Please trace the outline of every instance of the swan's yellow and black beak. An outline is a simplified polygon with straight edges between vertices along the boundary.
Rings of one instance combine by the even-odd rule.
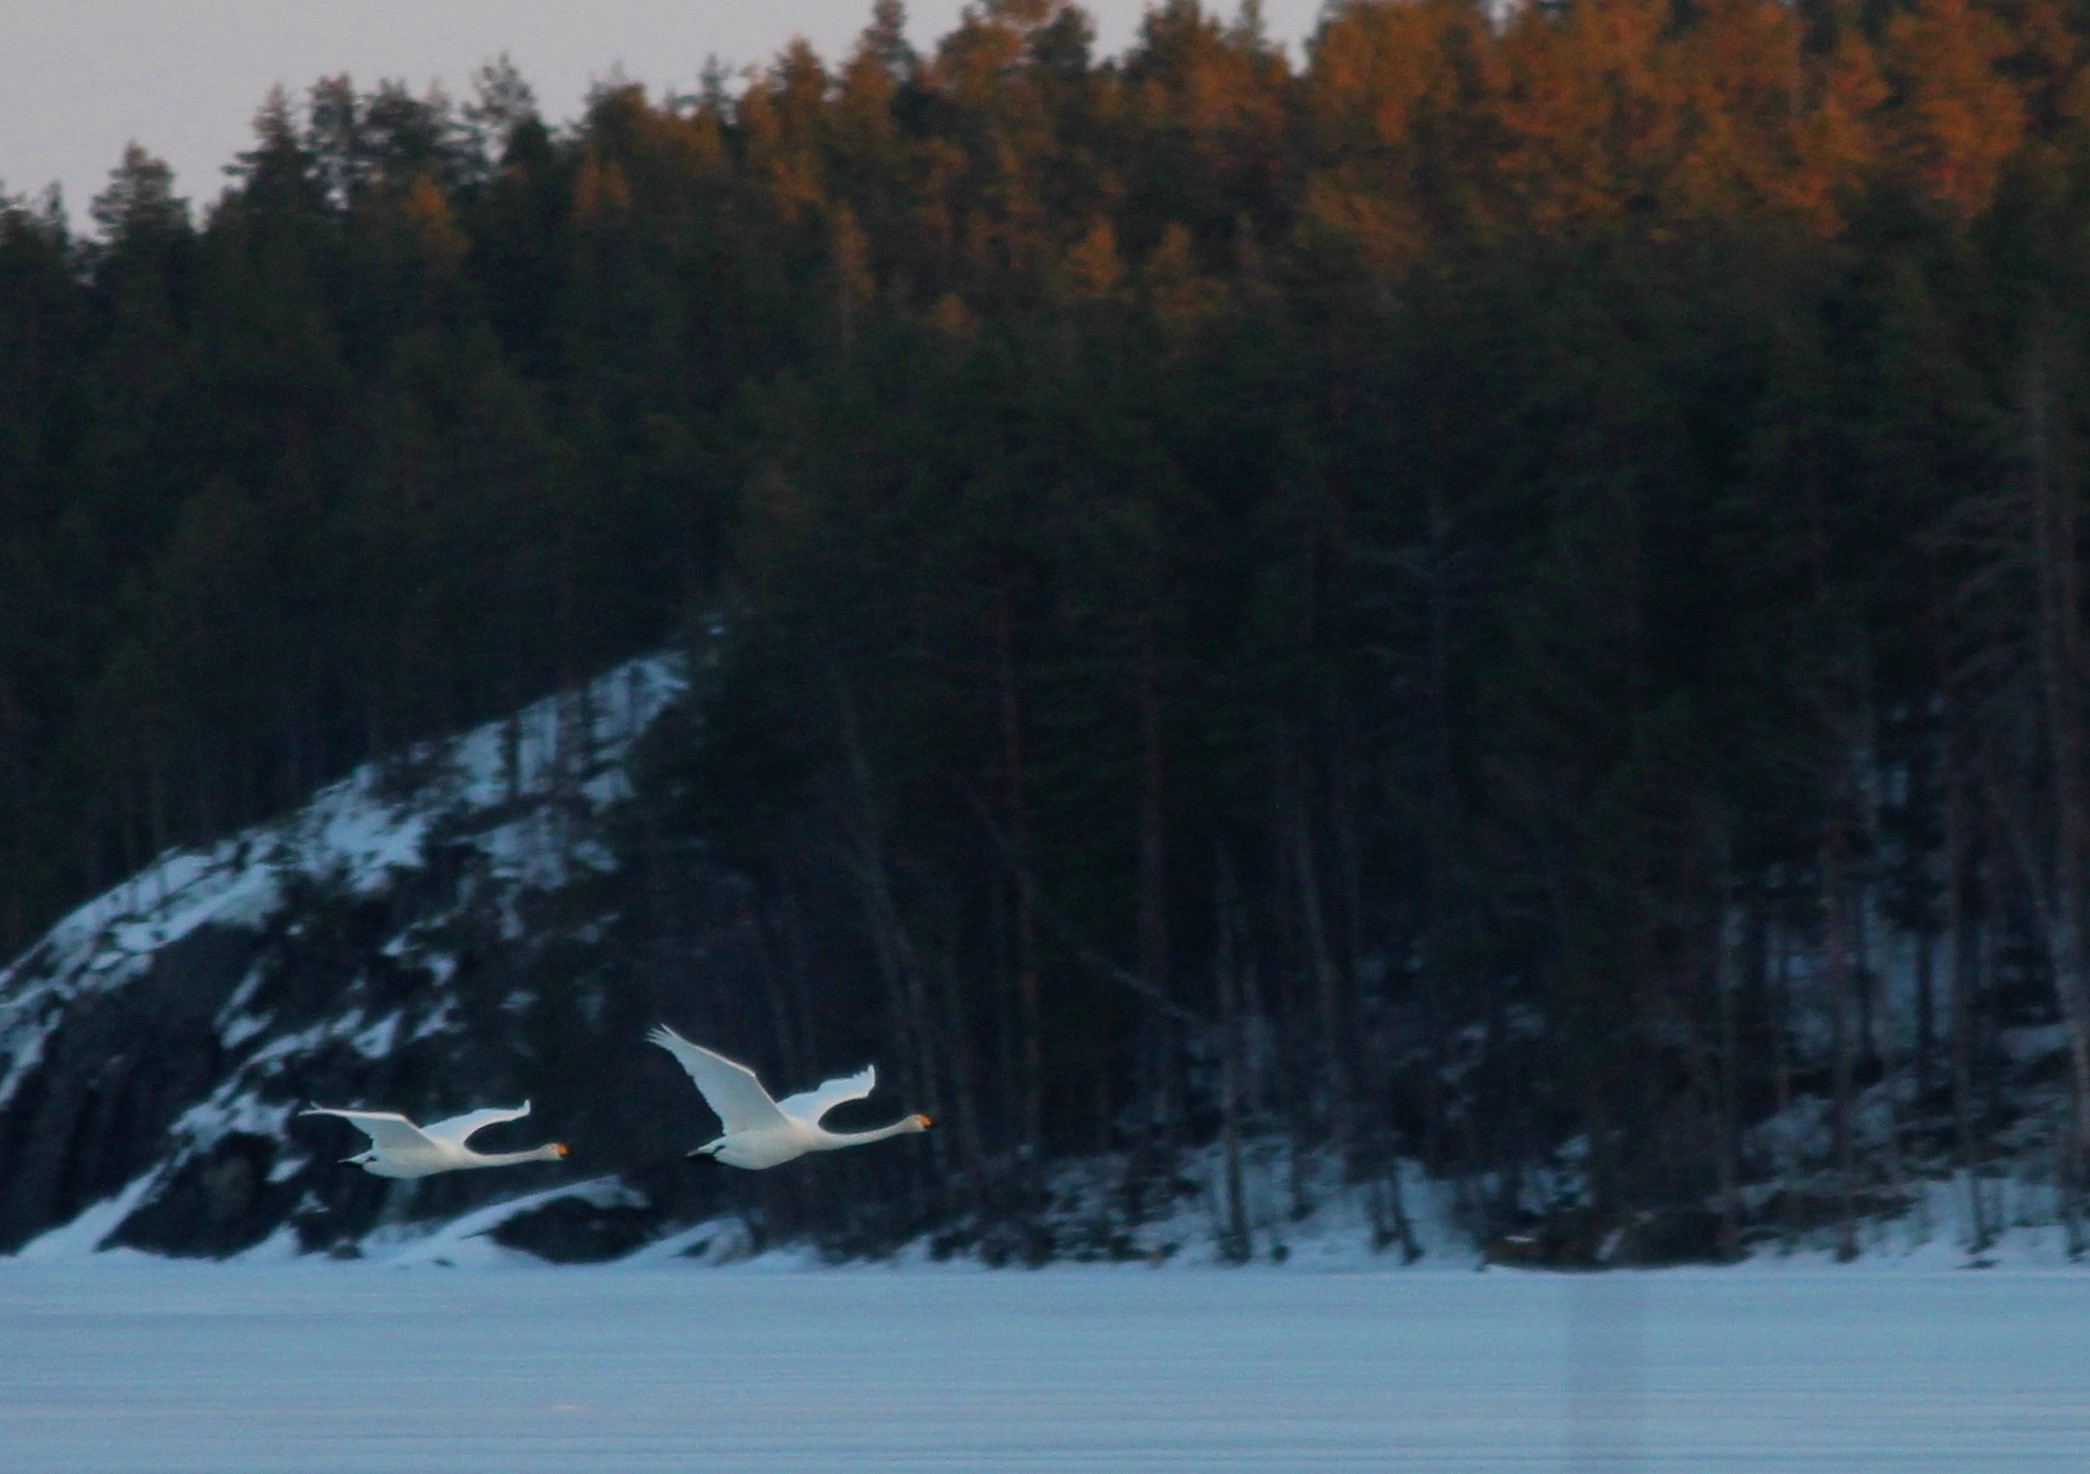
[[[930,1129],[934,1124],[931,1118],[925,1114],[917,1114],[913,1119],[918,1128],[924,1130]]]
[[[554,1143],[553,1146],[555,1156],[561,1159],[567,1158],[570,1154],[570,1149],[565,1143]]]

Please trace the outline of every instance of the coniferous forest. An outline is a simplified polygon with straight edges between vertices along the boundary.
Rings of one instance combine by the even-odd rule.
[[[491,65],[467,100],[336,78],[265,101],[221,200],[193,208],[142,139],[77,221],[53,198],[0,200],[0,942],[17,951],[65,908],[163,851],[260,821],[356,764],[568,688],[630,654],[686,643],[702,689],[643,754],[661,853],[700,852],[735,875],[780,1006],[749,1004],[747,1033],[785,1061],[865,1044],[940,1121],[938,1161],[982,1203],[1022,1204],[1055,1157],[1220,1152],[1238,1236],[1240,1143],[1275,1138],[1339,1162],[1402,1242],[1399,1159],[1465,1184],[1477,1221],[1515,1230],[1536,1181],[1573,1181],[1576,1213],[1543,1252],[1574,1261],[1606,1224],[1657,1223],[1644,1253],[1731,1253],[1762,1227],[1850,1226],[1905,1181],[1961,1174],[1982,1231],[1981,1171],[2006,1150],[2043,1163],[2072,1222],[2090,1146],[2090,603],[2083,504],[2090,438],[2090,14],[2058,0],[1572,0],[1497,8],[1461,0],[1338,2],[1298,61],[1258,26],[1167,0],[1115,59],[1061,0],[983,0],[927,53],[909,47],[897,0],[880,0],[850,55],[788,49],[766,68],[669,98],[606,85],[576,121],[541,118],[523,77]],[[1785,1149],[1764,1122],[1818,1124],[1818,1150]]]

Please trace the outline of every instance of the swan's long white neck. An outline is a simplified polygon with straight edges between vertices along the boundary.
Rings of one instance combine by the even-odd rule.
[[[495,1167],[529,1162],[561,1159],[565,1155],[556,1144],[547,1144],[538,1148],[522,1151],[488,1154],[471,1153],[468,1165],[472,1167]]]
[[[829,1150],[876,1142],[898,1135],[922,1130],[911,1115],[885,1127],[867,1131],[836,1133],[818,1127],[818,1149]]]

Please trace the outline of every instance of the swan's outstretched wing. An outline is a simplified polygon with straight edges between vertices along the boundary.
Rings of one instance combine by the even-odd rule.
[[[370,1138],[372,1146],[382,1151],[393,1151],[426,1148],[430,1143],[428,1136],[416,1125],[399,1113],[313,1107],[299,1114],[334,1116],[350,1122]]]
[[[486,1108],[432,1123],[420,1129],[427,1137],[461,1146],[475,1133],[490,1125],[522,1118],[530,1114],[531,1104],[526,1100],[519,1108]]]
[[[873,1091],[875,1084],[875,1067],[867,1066],[855,1075],[831,1079],[809,1090],[792,1095],[777,1103],[777,1107],[783,1114],[815,1124],[826,1114],[840,1104],[865,1098]]]
[[[666,1026],[657,1026],[647,1039],[670,1052],[682,1065],[719,1119],[727,1135],[784,1124],[785,1118],[749,1068],[684,1039]]]

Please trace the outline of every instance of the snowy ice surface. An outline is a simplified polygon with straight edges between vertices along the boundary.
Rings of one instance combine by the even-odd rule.
[[[420,1474],[657,1471],[1269,1471],[1715,1470],[1741,1474],[2075,1474],[2090,1446],[2090,1275],[1993,1273],[1340,1274],[1115,1270],[755,1273],[665,1263],[592,1269],[415,1270],[306,1262],[217,1266],[103,1259],[93,1267],[0,1262],[0,1451],[13,1474]]]

